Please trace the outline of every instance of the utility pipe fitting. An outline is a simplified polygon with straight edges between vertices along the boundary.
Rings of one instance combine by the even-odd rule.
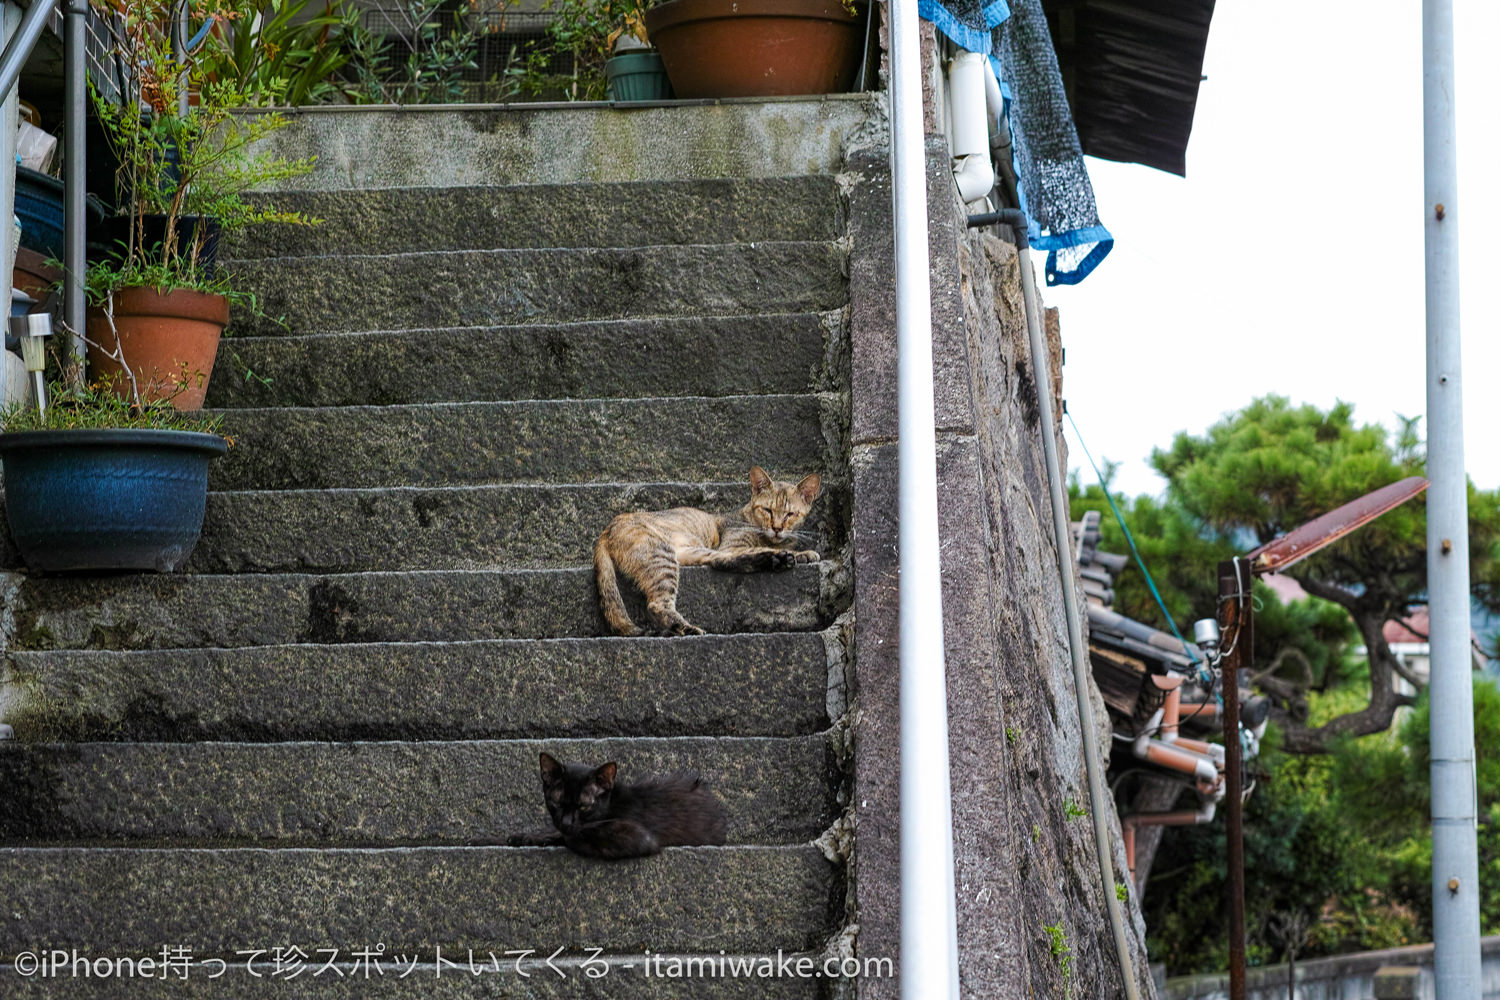
[[[1197,781],[1199,790],[1202,794],[1223,796],[1222,778],[1224,755],[1223,747],[1183,737],[1179,735],[1182,675],[1170,674],[1166,676],[1152,676],[1152,682],[1158,688],[1167,692],[1163,706],[1155,711],[1141,733],[1131,744],[1133,755],[1150,763],[1190,775]]]
[[[990,116],[988,112],[986,78],[993,79],[987,55],[961,51],[950,61],[947,72],[947,87],[951,153],[955,179],[961,199],[967,204],[987,197],[995,186],[995,177],[990,148]]]
[[[1139,827],[1152,826],[1172,826],[1205,825],[1212,822],[1216,815],[1217,799],[1208,799],[1203,802],[1198,810],[1181,810],[1169,812],[1135,814],[1121,819],[1122,834],[1128,867],[1133,882],[1136,874],[1136,832]]]
[[[1164,711],[1158,708],[1143,731],[1131,744],[1133,756],[1150,763],[1190,775],[1197,781],[1200,790],[1222,789],[1221,766],[1209,757],[1166,740],[1153,737],[1152,733],[1160,729]]]

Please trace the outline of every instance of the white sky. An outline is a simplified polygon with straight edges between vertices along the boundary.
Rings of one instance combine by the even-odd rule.
[[[1101,219],[1117,239],[1111,255],[1080,286],[1046,290],[1047,303],[1061,307],[1067,406],[1095,458],[1122,462],[1114,487],[1130,495],[1161,492],[1165,484],[1146,464],[1152,447],[1166,447],[1179,429],[1199,434],[1222,415],[1269,391],[1327,408],[1338,398],[1354,403],[1356,419],[1394,426],[1394,415],[1425,412],[1421,0],[1313,1],[1280,8],[1239,0],[1219,0],[1215,9],[1184,179],[1138,166],[1088,159]],[[1482,488],[1500,487],[1500,121],[1500,2],[1455,0],[1460,213],[1461,269],[1466,465]],[[1094,479],[1069,429],[1070,465]]]

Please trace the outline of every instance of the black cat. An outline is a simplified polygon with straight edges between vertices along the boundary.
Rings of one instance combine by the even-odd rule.
[[[723,845],[726,823],[724,808],[695,774],[675,774],[628,783],[616,783],[617,763],[610,762],[595,768],[577,764],[563,765],[544,752],[539,755],[545,804],[558,833],[542,837],[512,839],[512,845],[564,846],[581,855],[605,859],[619,859],[654,855],[667,846]]]

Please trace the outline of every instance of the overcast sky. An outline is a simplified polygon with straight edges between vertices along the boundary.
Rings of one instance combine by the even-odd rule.
[[[1047,289],[1048,303],[1061,307],[1067,405],[1093,455],[1122,463],[1114,485],[1128,494],[1161,492],[1165,482],[1145,464],[1153,447],[1166,447],[1178,430],[1200,433],[1224,413],[1270,391],[1327,408],[1339,398],[1355,404],[1357,419],[1394,425],[1394,415],[1425,412],[1421,0],[1312,0],[1281,9],[1242,0],[1218,0],[1211,30],[1184,179],[1139,166],[1088,159],[1101,218],[1117,239],[1113,253],[1079,287]],[[1500,2],[1455,0],[1463,342],[1466,464],[1480,487],[1500,487],[1500,20]],[[1070,466],[1086,465],[1069,428]]]

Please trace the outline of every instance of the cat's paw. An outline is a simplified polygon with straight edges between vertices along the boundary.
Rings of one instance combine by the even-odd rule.
[[[673,624],[669,634],[676,636],[695,635],[706,635],[705,630],[686,621]]]
[[[811,563],[820,561],[820,555],[817,551],[811,550],[804,550],[793,553],[794,557],[796,563]]]
[[[560,834],[552,833],[550,834],[513,834],[507,838],[506,845],[510,847],[550,847],[563,846],[564,842]]]
[[[769,560],[770,568],[778,571],[787,570],[793,567],[798,560],[795,554],[789,551],[774,551],[769,554]]]

